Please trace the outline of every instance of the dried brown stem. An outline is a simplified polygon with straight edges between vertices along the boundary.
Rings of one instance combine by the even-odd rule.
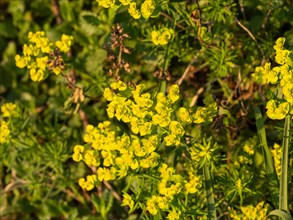
[[[249,29],[244,26],[236,17],[235,19],[236,23],[246,32],[247,32],[250,37],[255,43],[257,47],[261,53],[261,54],[263,58],[262,61],[262,65],[265,61],[265,56],[263,51],[256,39]]]
[[[107,181],[103,181],[103,182],[107,189],[109,189],[112,193],[114,197],[115,197],[117,201],[121,202],[121,197],[119,195]]]
[[[60,15],[59,7],[56,0],[51,0],[51,8],[53,13],[56,18],[56,21],[57,25],[58,25],[62,23],[62,19]]]
[[[195,104],[199,96],[204,90],[204,89],[202,86],[201,89],[200,87],[198,91],[197,91],[190,104],[190,107],[193,107]]]

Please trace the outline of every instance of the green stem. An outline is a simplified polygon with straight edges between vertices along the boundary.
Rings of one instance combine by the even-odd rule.
[[[164,94],[165,94],[167,85],[166,79],[162,79],[161,81],[160,79],[159,88],[159,92],[163,93]]]
[[[285,121],[284,127],[284,131],[282,147],[283,151],[281,165],[281,172],[280,183],[279,202],[279,209],[282,210],[289,212],[288,205],[288,151],[289,145],[290,125],[290,116],[286,116]]]
[[[207,200],[208,214],[208,219],[210,220],[217,219],[215,205],[213,192],[212,183],[209,167],[209,166],[206,160],[203,168],[205,180],[205,188]]]
[[[163,70],[163,79],[160,81],[159,86],[159,92],[164,93],[165,95],[167,84],[166,78],[167,76],[166,72],[168,67],[169,61],[168,63],[169,59],[169,52],[170,44],[168,44],[167,49],[166,48],[164,57]]]

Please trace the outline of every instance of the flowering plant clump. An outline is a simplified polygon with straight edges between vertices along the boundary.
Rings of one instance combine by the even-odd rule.
[[[17,55],[15,56],[16,66],[20,68],[26,68],[29,70],[30,78],[34,81],[42,81],[47,77],[50,70],[57,75],[61,73],[64,68],[64,62],[60,52],[67,53],[70,49],[71,44],[72,46],[73,37],[63,34],[60,40],[55,42],[55,49],[53,49],[53,43],[45,36],[45,32],[39,31],[35,33],[29,31],[28,37],[30,45],[24,44],[23,49],[23,56]]]
[[[269,84],[273,84],[279,89],[275,92],[277,93],[275,98],[269,100],[266,105],[267,113],[268,117],[275,120],[280,120],[284,119],[288,115],[293,115],[293,63],[292,56],[293,52],[284,48],[285,38],[278,38],[275,44],[274,48],[276,52],[275,59],[276,63],[280,65],[272,68],[270,63],[266,63],[263,67],[256,67],[255,71],[252,75],[256,82],[260,83],[264,85]]]
[[[292,219],[293,208],[292,159],[293,72],[293,27],[290,1],[259,1],[213,0],[208,1],[176,0],[104,0],[52,1],[2,0],[0,28],[0,189],[0,219],[105,219],[192,220],[237,219],[242,220],[276,218]],[[259,16],[263,17],[262,22],[257,22]],[[274,54],[268,54],[274,48]]]
[[[202,185],[201,177],[190,171],[186,180],[182,175],[176,173],[176,169],[167,165],[163,156],[162,149],[170,147],[177,147],[185,143],[184,138],[186,126],[192,123],[210,123],[217,113],[217,108],[214,107],[214,103],[210,103],[205,107],[199,107],[193,112],[183,107],[176,110],[175,106],[180,97],[179,87],[175,85],[170,86],[167,95],[160,93],[153,95],[143,92],[145,86],[141,84],[134,87],[127,86],[121,81],[111,83],[110,88],[104,89],[104,97],[109,103],[107,109],[108,116],[113,122],[107,121],[99,123],[97,127],[88,124],[84,137],[85,145],[76,145],[72,157],[74,161],[82,161],[90,167],[94,167],[97,172],[79,180],[79,185],[86,190],[90,190],[99,185],[103,181],[117,180],[129,176],[135,176],[141,173],[147,173],[157,179],[152,182],[154,194],[142,201],[136,201],[136,203],[140,202],[145,203],[146,210],[152,215],[156,215],[160,210],[169,212],[169,219],[179,219],[181,211],[172,206],[172,201],[184,195],[198,193]],[[190,149],[191,159],[190,163],[197,167],[197,160],[202,157],[206,160],[209,160],[213,153],[213,146],[208,143],[206,148],[210,149],[203,156],[195,155],[193,148]],[[133,211],[134,207],[133,197],[125,192],[123,198],[122,205],[127,206]]]

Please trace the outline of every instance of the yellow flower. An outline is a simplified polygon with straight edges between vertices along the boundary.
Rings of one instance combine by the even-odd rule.
[[[92,166],[99,166],[100,164],[100,162],[96,160],[96,157],[93,150],[90,150],[86,151],[86,152],[84,156],[84,161],[89,167]]]
[[[284,97],[288,103],[289,102],[291,104],[293,104],[293,82],[289,83],[291,82],[287,83],[286,82],[286,86],[285,84],[282,89],[283,89],[283,93]]]
[[[127,87],[125,83],[121,81],[118,81],[117,84],[117,88],[119,91],[123,91],[127,89]]]
[[[97,175],[88,175],[86,181],[84,178],[80,178],[79,180],[79,184],[81,187],[82,188],[87,190],[88,191],[92,190],[94,187],[97,181]]]
[[[158,197],[153,195],[150,199],[147,200],[146,206],[146,210],[152,215],[156,215],[158,211],[157,207],[156,206],[156,198]]]
[[[284,37],[280,37],[280,39],[279,37],[275,43],[275,46],[273,47],[276,51],[284,49],[283,48],[283,46],[285,42],[285,38]]]
[[[181,212],[179,211],[177,212],[173,210],[174,211],[169,212],[168,216],[166,217],[170,220],[179,220],[180,218],[180,216]]]
[[[21,57],[21,56],[17,54],[15,57],[16,65],[17,67],[22,68],[26,67],[27,64],[26,59],[25,57]]]
[[[164,136],[164,140],[166,144],[166,146],[170,146],[174,144],[174,145],[178,146],[180,143],[180,136],[178,136],[174,134],[171,134],[167,135],[165,138]]]
[[[40,48],[43,53],[50,53],[51,50],[50,45],[51,47],[51,43],[49,43],[49,39],[46,37],[45,36],[45,32],[41,31],[41,32],[39,31],[35,33],[29,32],[28,37],[30,42],[35,44],[35,46],[34,48],[31,44],[30,47],[30,48],[33,52],[34,56],[37,56]],[[24,50],[25,51],[25,47]],[[25,52],[23,53],[25,54]]]
[[[155,8],[155,6],[153,0],[145,0],[141,6],[141,12],[142,16],[146,19],[148,19],[153,12],[153,11]]]
[[[173,37],[174,33],[175,32],[171,29],[165,28],[162,30],[161,39],[161,44],[163,44],[163,45],[168,43],[171,38]]]
[[[56,74],[54,75],[59,75],[62,71],[62,70],[58,65],[57,67],[55,67],[51,70]]]
[[[183,107],[182,107],[177,111],[177,115],[180,120],[180,121],[188,123],[191,123],[192,122],[191,118],[187,109]]]
[[[169,89],[167,98],[168,97],[172,102],[172,103],[176,102],[179,98],[180,96],[180,92],[179,88],[177,84],[172,85]]]
[[[129,5],[132,1],[133,0],[119,0],[122,5]]]
[[[151,34],[151,41],[156,45],[164,45],[168,44],[168,42],[172,39],[174,35],[174,31],[172,29],[164,28],[158,31],[152,31]]]
[[[260,202],[255,206],[251,205],[245,206],[240,207],[241,213],[237,213],[234,209],[231,214],[230,212],[230,217],[234,219],[241,220],[253,220],[266,219],[266,214],[268,210],[268,205],[264,205],[264,202]]]
[[[34,54],[33,50],[34,51],[35,50],[33,46],[31,45],[28,46],[27,44],[24,44],[23,48],[23,52],[24,56],[30,56]]]
[[[37,69],[34,68],[30,69],[30,76],[33,81],[40,81],[44,80],[45,76],[45,72],[44,71],[40,69],[36,70]]]
[[[17,107],[16,104],[12,103],[5,103],[7,104],[3,104],[1,107],[1,112],[3,113],[3,117],[9,117],[18,116],[18,112],[16,110]]]
[[[168,202],[166,197],[164,196],[158,196],[156,200],[157,203],[159,208],[162,209],[167,209],[168,207]]]
[[[194,123],[199,124],[205,122],[205,118],[204,117],[206,116],[205,113],[207,109],[204,107],[198,107],[196,111],[192,116],[193,117],[193,121]]]
[[[81,145],[76,145],[73,150],[74,152],[74,154],[72,156],[73,160],[77,162],[81,161],[83,158],[82,154],[84,150],[84,147]]]
[[[290,51],[288,50],[279,50],[277,51],[276,52],[275,61],[279,64],[281,64],[282,65],[287,63],[287,60],[290,54]]]
[[[46,56],[44,57],[37,57],[36,60],[37,68],[40,68],[41,70],[45,70],[47,65],[48,57]]]
[[[253,145],[245,144],[243,148],[244,151],[250,155],[253,155],[254,153]]]
[[[185,184],[185,188],[187,193],[191,193],[192,194],[198,192],[200,187],[201,187],[202,183],[200,176],[196,176],[192,174],[190,176],[190,181]]]
[[[134,206],[134,201],[133,201],[131,196],[129,194],[125,193],[124,192],[121,206],[129,206],[129,207],[131,210]]]
[[[116,177],[116,169],[113,167],[112,166],[109,170],[109,168],[105,168],[99,167],[97,171],[98,176],[98,180],[101,181],[105,181],[114,180]]]
[[[116,98],[116,94],[113,92],[112,91],[110,88],[106,88],[104,91],[103,95],[106,100],[108,101],[112,101],[114,98],[115,96]]]
[[[115,0],[96,0],[100,6],[101,6],[105,8],[113,7],[115,2]]]
[[[141,17],[141,13],[140,12],[136,7],[136,2],[135,4],[134,2],[130,4],[128,11],[131,16],[136,19],[139,19]]]
[[[176,135],[181,136],[185,133],[185,131],[181,124],[177,121],[171,121],[169,125],[169,130],[170,128],[171,133]]]
[[[57,41],[55,44],[57,48],[58,47],[59,48],[61,52],[65,52],[65,53],[69,51],[70,49],[71,44],[72,46],[73,37],[68,35],[63,34],[61,38],[61,41]]]
[[[284,119],[289,112],[290,106],[288,102],[282,102],[282,103],[276,100],[269,100],[266,105],[267,112],[268,117],[274,120],[280,120]]]

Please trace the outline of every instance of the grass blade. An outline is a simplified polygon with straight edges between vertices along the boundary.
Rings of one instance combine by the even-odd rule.
[[[207,161],[205,161],[203,168],[205,180],[205,188],[207,200],[208,214],[208,218],[209,220],[213,220],[217,219],[215,207],[214,197],[213,193],[212,182],[209,167]]]
[[[283,151],[281,164],[281,168],[280,187],[279,206],[279,208],[280,210],[289,211],[288,206],[288,151],[289,145],[290,125],[290,116],[287,116],[285,119],[284,129],[283,142],[282,147]]]
[[[267,144],[266,137],[266,131],[265,131],[263,118],[260,110],[259,107],[254,107],[254,112],[256,121],[256,125],[259,138],[260,142],[260,146],[262,149],[264,159],[265,163],[266,172],[268,180],[268,182],[271,193],[272,200],[276,208],[278,207],[279,193],[278,186],[279,188],[279,183],[276,172],[274,166],[273,160],[269,149]]]
[[[284,220],[293,220],[293,219],[290,214],[282,210],[274,210],[272,211],[271,211],[267,217],[269,218],[273,216],[277,216]]]

